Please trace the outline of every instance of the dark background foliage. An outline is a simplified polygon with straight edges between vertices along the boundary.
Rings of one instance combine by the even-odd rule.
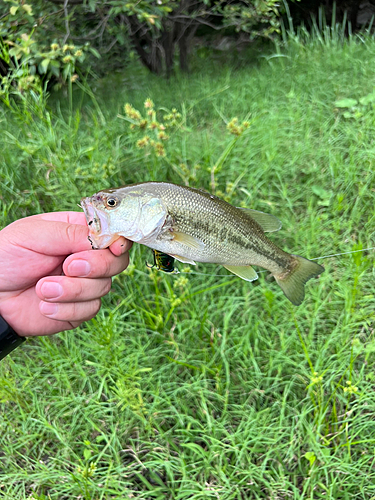
[[[203,48],[203,53],[208,53],[212,50],[237,50],[257,39],[276,39],[280,36],[282,23],[288,27],[288,19],[293,18],[294,27],[304,24],[309,30],[314,20],[324,17],[327,24],[347,22],[349,34],[369,23],[375,11],[375,1],[346,0],[336,3],[331,0],[309,0],[276,2],[276,0],[248,1],[198,0],[146,0],[126,2],[122,0],[52,0],[46,1],[36,0],[29,4],[26,0],[7,0],[0,5],[0,72],[3,77],[22,64],[28,68],[28,81],[23,81],[21,86],[32,85],[34,74],[59,85],[73,77],[76,71],[85,71],[89,67],[101,76],[124,68],[131,59],[138,58],[150,72],[170,76],[178,65],[181,71],[189,72],[189,53]],[[11,77],[17,81],[24,75],[24,69]]]

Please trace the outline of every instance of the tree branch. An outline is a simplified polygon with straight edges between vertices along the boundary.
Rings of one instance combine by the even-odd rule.
[[[82,5],[84,4],[84,0],[70,0],[70,4],[73,5]],[[65,5],[65,0],[48,0],[49,2],[60,5],[60,4],[64,3]]]
[[[63,40],[63,44],[65,44],[70,35],[70,30],[68,14],[68,8],[67,8],[69,0],[64,0],[64,4],[63,8],[64,10],[65,26],[66,32],[65,36]]]

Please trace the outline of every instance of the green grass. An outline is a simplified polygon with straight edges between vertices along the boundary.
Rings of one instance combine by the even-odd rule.
[[[318,281],[308,282],[305,302],[297,309],[289,303],[276,284],[261,273],[259,281],[246,283],[214,265],[198,265],[191,274],[171,276],[148,270],[144,261],[153,259],[148,249],[134,245],[130,269],[113,280],[113,290],[104,300],[100,315],[76,331],[30,340],[0,363],[0,499],[118,499],[319,499],[369,499],[375,495],[374,298],[374,252],[362,252],[319,260],[327,269]],[[375,107],[370,103],[347,119],[334,102],[348,97],[359,100],[375,90],[375,41],[367,37],[346,42],[310,40],[303,44],[291,39],[286,48],[253,60],[240,55],[235,63],[225,64],[215,53],[212,60],[196,61],[191,77],[177,76],[168,81],[151,76],[136,66],[126,74],[90,83],[91,91],[77,89],[69,105],[69,94],[54,96],[47,107],[39,97],[25,96],[18,109],[0,109],[1,133],[0,146],[5,160],[1,168],[0,222],[3,226],[20,217],[44,211],[75,209],[81,197],[103,188],[147,180],[170,181],[216,191],[232,203],[270,212],[282,220],[284,228],[270,236],[281,248],[310,258],[374,247],[375,197]],[[143,103],[150,96],[157,108],[178,109],[182,121],[166,142],[166,158],[156,156],[152,150],[136,148],[136,142],[145,134],[137,129],[131,132],[122,107],[128,101],[144,114]],[[234,117],[251,125],[235,143],[225,126]]]

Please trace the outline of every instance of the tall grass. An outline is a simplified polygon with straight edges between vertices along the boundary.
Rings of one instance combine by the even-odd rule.
[[[214,265],[199,265],[190,272],[171,277],[146,268],[145,261],[151,258],[149,249],[134,245],[129,269],[113,280],[113,288],[97,317],[76,331],[31,340],[0,363],[0,497],[7,499],[154,499],[369,498],[374,495],[374,279],[373,252],[362,252],[319,260],[327,269],[320,279],[307,285],[306,301],[298,309],[289,304],[276,284],[261,273],[258,282],[246,283]],[[82,85],[72,94],[53,96],[47,105],[36,93],[27,96],[24,110],[15,102],[1,110],[3,164],[1,170],[0,224],[41,211],[74,209],[82,196],[107,187],[149,180],[169,181],[213,190],[232,203],[272,213],[283,221],[283,229],[271,237],[283,249],[312,258],[374,247],[375,111],[373,102],[352,110],[348,118],[334,103],[345,98],[359,99],[373,93],[375,84],[375,42],[370,37],[352,38],[346,43],[294,43],[256,60],[239,55],[234,66],[213,55],[213,61],[195,61],[196,70],[189,78],[178,75],[167,82],[148,75],[136,66],[127,74]],[[174,107],[181,116],[165,142],[165,156],[158,156],[153,148],[136,146],[145,133],[124,120],[124,105],[127,101],[144,114],[143,102],[151,97],[162,120]],[[251,124],[239,137],[231,135],[227,126],[234,117]]]

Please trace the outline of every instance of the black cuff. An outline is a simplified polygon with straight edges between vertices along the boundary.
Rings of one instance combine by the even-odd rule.
[[[7,355],[13,350],[26,340],[25,337],[21,337],[17,335],[15,331],[8,325],[4,319],[0,315],[0,360],[4,358]]]

